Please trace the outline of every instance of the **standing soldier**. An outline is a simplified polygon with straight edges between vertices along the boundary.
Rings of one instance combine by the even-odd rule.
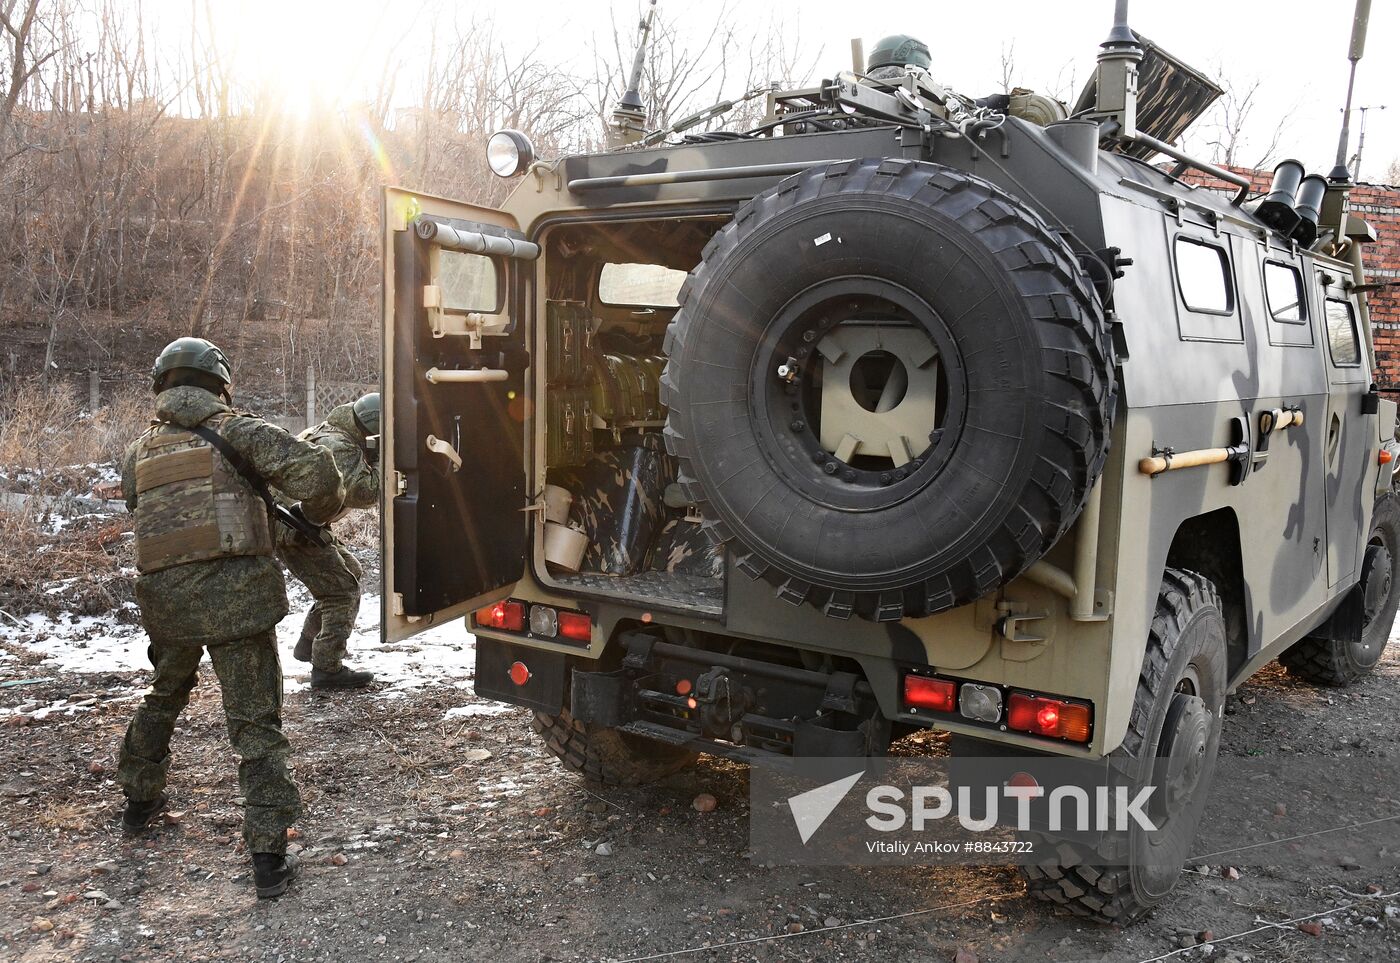
[[[345,487],[341,495],[307,499],[300,505],[307,520],[324,528],[321,542],[286,528],[277,531],[278,554],[292,574],[305,584],[315,600],[294,651],[295,659],[312,664],[311,683],[312,688],[360,688],[374,679],[371,672],[351,669],[344,665],[348,637],[353,629],[359,605],[362,568],[352,554],[333,535],[328,527],[353,509],[377,506],[379,498],[377,438],[380,424],[380,394],[370,392],[352,403],[335,407],[324,422],[302,433],[301,438],[331,450]]]
[[[274,560],[267,484],[295,498],[338,497],[340,480],[330,453],[262,420],[230,409],[231,367],[222,352],[206,339],[180,338],[161,351],[152,371],[157,400],[153,426],[127,449],[122,468],[122,491],[135,519],[138,578],[136,592],[154,669],[153,685],[127,728],[117,773],[127,799],[123,822],[128,832],[140,832],[165,805],[171,734],[197,680],[197,668],[206,647],[221,688],[230,741],[240,757],[239,780],[246,803],[242,836],[252,857],[258,898],[283,894],[296,870],[296,856],[286,854],[286,831],[300,812],[300,796],[286,765],[290,748],[281,728],[282,679],[274,627],[289,611],[283,577]]]

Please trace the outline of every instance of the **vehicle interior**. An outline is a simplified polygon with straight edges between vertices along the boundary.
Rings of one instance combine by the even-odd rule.
[[[728,220],[728,214],[688,218],[565,225],[551,229],[544,243],[545,302],[535,348],[547,357],[545,383],[537,386],[550,511],[535,533],[536,574],[562,588],[616,597],[661,608],[716,615],[723,611],[724,552],[708,542],[696,511],[679,490],[675,459],[666,452],[660,382],[665,363],[665,332],[676,311],[681,286],[712,235]]]

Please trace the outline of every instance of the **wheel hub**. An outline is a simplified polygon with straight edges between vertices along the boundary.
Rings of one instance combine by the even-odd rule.
[[[1167,816],[1188,803],[1200,782],[1205,765],[1214,719],[1204,701],[1197,695],[1178,691],[1173,696],[1166,718],[1159,747],[1156,775],[1159,790],[1152,798],[1160,803],[1152,807],[1156,815]]]
[[[871,276],[842,276],[813,285],[789,302],[770,322],[758,348],[750,376],[755,427],[763,442],[760,448],[798,490],[817,504],[852,511],[877,510],[904,500],[926,486],[948,460],[960,434],[966,403],[963,370],[948,329],[928,304],[901,286]]]
[[[1363,567],[1363,611],[1365,624],[1370,625],[1376,615],[1383,610],[1391,594],[1393,577],[1393,560],[1388,548],[1383,544],[1372,544],[1367,547]]]

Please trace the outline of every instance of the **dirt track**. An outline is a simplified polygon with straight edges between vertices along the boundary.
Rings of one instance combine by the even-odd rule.
[[[536,744],[524,712],[444,720],[445,710],[475,700],[465,690],[443,686],[396,699],[294,692],[285,712],[308,809],[297,840],[308,867],[290,896],[272,904],[253,900],[244,856],[238,852],[239,792],[215,687],[201,685],[177,741],[173,807],[178,819],[132,844],[113,827],[119,797],[109,775],[131,701],[103,701],[144,682],[138,675],[62,676],[48,683],[0,690],[0,707],[96,692],[95,707],[1,730],[0,957],[19,959],[521,959],[749,959],[952,960],[960,949],[971,960],[1148,960],[1181,948],[1188,935],[1209,929],[1215,938],[1349,904],[1370,885],[1387,895],[1400,889],[1400,872],[1381,879],[1326,864],[1304,872],[1245,868],[1238,880],[1188,873],[1170,901],[1150,919],[1126,931],[1085,926],[1024,899],[1013,869],[810,870],[754,866],[747,858],[747,775],[740,767],[712,760],[649,790],[592,792],[563,772]],[[1400,694],[1400,648],[1392,645],[1376,677],[1346,694],[1309,690],[1271,668],[1233,699],[1224,752],[1400,752],[1392,720]],[[1400,896],[1319,916],[1320,937],[1291,924],[1181,953],[1173,959],[1386,961],[1400,958]],[[12,645],[11,677],[46,675],[35,657]],[[718,810],[702,815],[689,805],[700,791],[719,797]]]

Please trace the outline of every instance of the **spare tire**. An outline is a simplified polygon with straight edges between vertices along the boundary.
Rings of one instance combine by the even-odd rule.
[[[983,597],[1039,559],[1076,519],[1105,463],[1116,399],[1113,347],[1101,303],[1070,247],[1031,208],[984,179],[931,163],[873,158],[833,164],[794,175],[746,204],[712,240],[680,293],[681,306],[668,330],[661,398],[668,407],[666,438],[688,498],[700,508],[708,532],[750,576],[769,579],[785,601],[815,604],[831,617],[861,616],[883,621],[931,614]]]

